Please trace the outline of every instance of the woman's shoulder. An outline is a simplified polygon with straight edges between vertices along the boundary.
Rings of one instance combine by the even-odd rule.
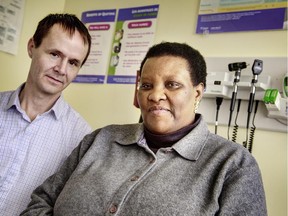
[[[111,124],[106,126],[102,128],[101,127],[101,131],[104,131],[110,133],[131,133],[136,132],[142,128],[142,124],[140,123],[135,123],[133,124]]]
[[[238,166],[243,166],[244,164],[249,165],[253,165],[257,164],[257,163],[253,155],[249,152],[247,148],[245,148],[242,144],[234,142],[223,137],[212,133],[210,133],[208,138],[206,147],[208,152],[217,152],[217,155],[221,158],[225,158],[225,160],[229,160],[234,162],[233,163],[240,165]]]
[[[107,138],[115,140],[125,140],[129,139],[129,140],[133,139],[133,140],[138,138],[139,137],[140,137],[143,132],[143,127],[142,123],[137,123],[133,124],[111,124],[98,129],[91,133],[94,134],[91,136],[100,136],[106,139]]]

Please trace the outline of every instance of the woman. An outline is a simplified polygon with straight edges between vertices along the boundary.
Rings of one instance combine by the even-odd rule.
[[[185,44],[164,42],[150,48],[140,67],[140,81],[137,96],[143,123],[126,125],[111,125],[95,131],[85,137],[58,172],[49,178],[32,193],[32,201],[22,215],[144,215],[259,215],[267,215],[264,192],[260,173],[257,163],[250,153],[240,145],[227,140],[214,134],[210,133],[201,115],[196,113],[197,107],[202,97],[206,82],[206,65],[203,57],[198,51]]]

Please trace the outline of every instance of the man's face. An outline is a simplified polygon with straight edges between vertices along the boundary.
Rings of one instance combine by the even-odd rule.
[[[36,48],[34,43],[33,38],[28,41],[28,53],[32,60],[28,77],[27,84],[33,86],[32,88],[36,91],[41,92],[42,94],[59,96],[64,89],[69,85],[76,76],[80,69],[83,61],[85,59],[88,49],[88,45],[84,43],[82,38],[78,31],[75,31],[74,35],[70,36],[68,32],[65,32],[61,26],[56,23],[50,30],[47,36],[42,41],[41,45]]]

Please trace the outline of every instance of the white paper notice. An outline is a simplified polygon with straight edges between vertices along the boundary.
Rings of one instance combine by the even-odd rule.
[[[0,50],[8,53],[16,55],[17,54],[20,35],[22,27],[22,22],[24,14],[24,10],[25,0],[1,0],[0,3]]]

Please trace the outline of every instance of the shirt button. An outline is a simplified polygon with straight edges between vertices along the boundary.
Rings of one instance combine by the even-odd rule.
[[[129,180],[133,181],[137,181],[139,178],[139,176],[134,176]]]
[[[151,164],[155,162],[155,159],[153,158],[151,159],[150,159],[149,163]]]
[[[115,214],[117,210],[117,206],[115,205],[113,203],[109,209],[109,212],[113,214],[114,212]]]

